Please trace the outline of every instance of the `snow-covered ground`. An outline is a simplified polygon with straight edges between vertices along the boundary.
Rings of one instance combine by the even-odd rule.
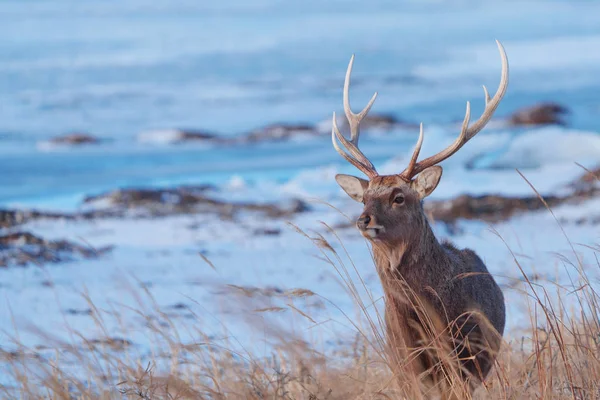
[[[298,197],[309,201],[313,209],[290,220],[307,231],[327,232],[320,220],[335,226],[345,218],[323,201],[354,217],[361,208],[338,189],[333,176],[339,172],[359,174],[339,157],[327,136],[285,142],[234,146],[212,146],[139,140],[140,133],[161,129],[196,128],[231,137],[274,122],[320,124],[341,108],[341,88],[348,58],[356,53],[351,102],[357,110],[376,91],[380,92],[372,112],[389,113],[412,123],[425,122],[424,155],[432,154],[454,140],[468,99],[476,116],[483,108],[482,84],[495,91],[501,70],[494,38],[503,41],[511,66],[509,90],[497,113],[500,118],[525,105],[550,100],[569,106],[568,127],[510,128],[498,123],[480,134],[459,153],[444,163],[444,178],[431,199],[473,194],[530,195],[533,191],[514,169],[518,167],[542,194],[556,194],[583,172],[574,162],[593,167],[600,163],[600,4],[593,2],[523,1],[371,1],[368,8],[356,2],[278,1],[177,2],[157,1],[147,4],[132,0],[115,3],[62,1],[39,2],[4,1],[0,11],[0,205],[69,211],[79,209],[84,196],[122,187],[213,183],[219,188],[217,195],[229,201],[280,201]],[[119,309],[126,324],[108,323],[115,336],[125,336],[143,349],[149,345],[143,321],[120,306],[135,305],[134,293],[142,285],[148,288],[160,306],[179,314],[183,324],[188,309],[202,315],[202,330],[217,333],[225,327],[242,342],[250,342],[246,325],[239,323],[241,311],[228,306],[226,285],[309,289],[337,305],[320,308],[303,299],[317,322],[334,319],[338,327],[348,325],[342,312],[353,314],[356,308],[332,266],[317,257],[320,249],[282,220],[273,220],[249,212],[232,221],[205,214],[149,219],[103,219],[75,222],[35,221],[19,227],[48,239],[67,239],[97,247],[114,244],[115,250],[99,259],[0,270],[0,334],[7,349],[16,331],[20,341],[33,346],[45,341],[27,329],[30,322],[56,336],[70,338],[64,324],[93,336],[96,328],[81,292],[86,292],[100,309]],[[588,222],[600,216],[598,198],[581,204],[559,206],[554,210],[577,254],[548,210],[523,214],[490,226],[482,222],[460,222],[460,232],[451,237],[442,225],[434,226],[439,237],[476,250],[506,290],[508,310],[508,337],[529,324],[520,271],[496,230],[514,252],[525,271],[551,290],[557,284],[576,288],[579,273],[557,253],[582,266],[594,285],[600,276],[593,248],[600,242],[599,225]],[[360,146],[383,174],[402,171],[419,132],[400,128],[389,133],[365,134]],[[367,245],[353,227],[339,231],[350,257],[376,299],[381,291]],[[70,148],[39,146],[52,136],[75,130],[86,131],[110,140],[97,146]],[[255,229],[280,229],[279,235],[254,235]],[[282,322],[299,317],[290,310],[276,315]],[[214,265],[214,270],[198,255],[201,251]],[[330,323],[319,328],[332,337]]]

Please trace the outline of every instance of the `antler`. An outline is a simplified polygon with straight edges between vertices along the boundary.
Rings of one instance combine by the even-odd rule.
[[[479,132],[482,130],[489,121],[497,108],[507,89],[508,83],[508,60],[504,49],[500,42],[496,40],[500,53],[502,64],[501,80],[497,92],[491,99],[485,86],[483,86],[485,97],[485,108],[482,115],[474,124],[469,127],[470,117],[470,103],[467,101],[465,116],[460,134],[453,144],[437,154],[418,162],[417,161],[421,148],[423,140],[423,126],[421,123],[420,135],[416,146],[408,166],[400,175],[404,180],[409,181],[416,175],[425,169],[441,162],[450,157]]]
[[[336,121],[336,115],[334,111],[333,116],[332,139],[334,149],[348,161],[364,173],[371,179],[378,175],[374,166],[362,152],[358,148],[358,144],[360,133],[360,123],[370,110],[377,96],[377,91],[372,97],[365,108],[358,114],[352,112],[349,101],[349,92],[350,80],[354,59],[354,55],[352,55],[347,69],[344,86],[343,95],[344,111],[349,123],[351,134],[350,142],[340,133]],[[338,146],[337,140],[339,140],[350,154],[349,154]]]

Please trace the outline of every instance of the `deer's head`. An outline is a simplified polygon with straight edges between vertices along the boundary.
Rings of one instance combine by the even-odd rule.
[[[334,147],[345,159],[367,175],[368,179],[342,174],[336,175],[336,181],[351,198],[364,204],[363,212],[357,221],[357,226],[361,233],[370,240],[391,243],[404,240],[414,231],[415,225],[423,220],[422,200],[433,192],[439,183],[443,169],[437,164],[450,157],[479,132],[488,123],[506,91],[508,84],[508,59],[502,46],[497,40],[502,62],[501,80],[497,91],[492,99],[484,85],[485,101],[485,110],[479,119],[470,126],[470,105],[468,101],[460,134],[453,144],[437,154],[420,161],[418,159],[424,136],[422,123],[419,138],[408,166],[401,173],[392,175],[379,175],[373,165],[358,147],[360,121],[367,115],[375,100],[376,92],[365,108],[358,114],[352,113],[349,102],[349,87],[354,55],[351,59],[347,70],[343,93],[344,109],[350,128],[350,141],[339,132],[334,112],[333,119],[332,139]],[[339,139],[346,151],[337,144]]]

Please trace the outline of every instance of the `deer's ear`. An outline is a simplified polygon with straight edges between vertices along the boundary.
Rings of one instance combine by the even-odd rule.
[[[359,202],[363,202],[363,192],[367,189],[368,185],[368,181],[360,178],[349,175],[342,174],[338,174],[335,178],[337,182],[344,191],[353,199]]]
[[[412,181],[412,187],[419,195],[421,199],[423,199],[428,196],[434,191],[438,184],[442,175],[442,167],[438,166],[433,166],[428,168],[427,168],[417,175],[416,179]]]

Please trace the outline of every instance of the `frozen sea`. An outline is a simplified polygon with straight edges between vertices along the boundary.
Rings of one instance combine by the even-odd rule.
[[[315,202],[314,210],[291,221],[307,229],[322,231],[321,220],[334,224],[342,218],[338,212],[317,204],[324,200],[355,216],[360,206],[345,198],[333,179],[336,172],[357,173],[333,150],[329,137],[240,146],[213,146],[140,141],[140,134],[167,129],[199,129],[231,138],[272,123],[321,124],[341,109],[343,78],[350,55],[356,54],[351,99],[356,111],[366,103],[374,91],[380,92],[372,112],[391,114],[404,121],[425,124],[425,143],[422,154],[432,154],[454,140],[468,100],[476,117],[483,109],[482,83],[494,92],[500,78],[500,60],[494,39],[502,41],[510,61],[510,88],[496,114],[499,120],[520,107],[543,101],[554,101],[569,106],[568,125],[514,130],[499,124],[483,131],[456,156],[444,163],[444,179],[432,197],[447,198],[466,193],[531,194],[531,189],[514,169],[519,168],[543,194],[554,193],[583,172],[574,162],[593,168],[600,160],[600,3],[589,1],[300,1],[92,1],[3,1],[0,5],[0,206],[64,210],[78,209],[84,196],[122,187],[214,183],[227,198],[277,201],[297,196]],[[31,222],[25,228],[46,237],[82,240],[95,246],[116,245],[112,254],[99,260],[0,270],[0,331],[33,346],[44,340],[26,331],[29,322],[60,336],[67,325],[88,333],[94,329],[89,316],[64,312],[88,308],[81,291],[106,309],[133,301],[124,286],[125,276],[145,282],[161,307],[170,307],[182,303],[212,315],[223,305],[215,295],[220,284],[309,289],[324,296],[346,312],[356,308],[330,266],[315,257],[319,249],[281,221],[265,221],[251,214],[238,224],[202,215],[151,220],[102,220],[91,223]],[[498,224],[462,223],[462,232],[450,238],[460,246],[474,247],[506,289],[522,277],[505,245],[490,228],[497,230],[522,260],[524,269],[558,283],[577,285],[559,252],[576,264],[589,265],[594,283],[600,275],[590,248],[600,242],[598,225],[568,223],[586,216],[598,216],[600,203],[595,198],[579,206],[563,206],[555,210],[575,248],[570,245],[548,212],[524,214]],[[382,172],[401,171],[419,132],[402,129],[386,133],[365,133],[360,145]],[[376,297],[380,291],[366,242],[350,229],[342,237],[356,266]],[[47,147],[47,139],[72,131],[88,132],[107,140],[102,145],[77,148]],[[508,302],[509,333],[529,322],[525,303]],[[147,346],[142,324],[133,320],[125,330],[136,345]],[[282,228],[281,236],[252,237],[253,227]],[[231,317],[225,325],[237,338],[246,334]],[[197,257],[204,251],[216,267],[216,272]],[[344,320],[336,308],[328,318]],[[435,227],[441,238],[449,235],[442,227]],[[476,157],[476,169],[465,168]],[[125,328],[113,323],[115,332]]]

